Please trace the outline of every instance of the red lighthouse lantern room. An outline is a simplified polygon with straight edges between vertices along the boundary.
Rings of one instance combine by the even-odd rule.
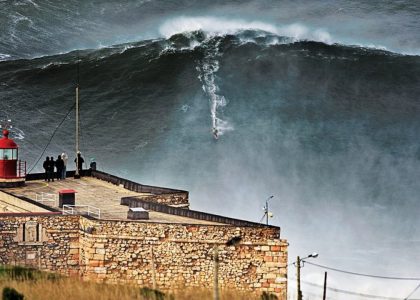
[[[3,136],[0,140],[0,187],[14,187],[18,186],[23,185],[25,181],[26,171],[26,162],[18,161],[18,145],[11,139],[9,139],[9,131],[6,129],[2,130]]]

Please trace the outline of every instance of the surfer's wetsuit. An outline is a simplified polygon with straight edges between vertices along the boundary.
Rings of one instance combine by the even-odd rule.
[[[215,139],[218,139],[218,132],[217,128],[213,128],[213,135]]]

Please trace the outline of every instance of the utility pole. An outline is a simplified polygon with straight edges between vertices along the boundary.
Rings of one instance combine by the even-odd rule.
[[[300,266],[301,261],[299,256],[297,256],[297,287],[297,300],[302,300],[302,295],[300,285],[300,272],[301,264]]]
[[[324,275],[324,280],[323,295],[323,300],[326,300],[326,294],[327,278],[327,272],[325,272]]]
[[[156,280],[156,276],[155,263],[154,258],[153,245],[150,246],[151,263],[152,279],[152,284],[153,290],[156,290],[156,285],[157,287]]]
[[[79,169],[79,161],[78,157],[79,149],[79,60],[77,63],[77,74],[76,93],[76,169],[74,177],[75,178],[77,179],[80,178]]]
[[[312,258],[316,258],[318,257],[318,253],[314,252],[301,259],[300,256],[297,256],[296,264],[297,270],[297,300],[302,300],[303,298],[301,289],[300,284],[300,271],[301,267],[303,267],[303,263],[305,262],[305,259]],[[302,265],[301,264],[302,262]]]
[[[214,268],[214,300],[218,300],[220,299],[219,294],[218,281],[219,263],[219,259],[218,248],[216,244],[213,249]]]
[[[264,214],[260,221],[260,223],[264,220],[264,216],[266,219],[266,225],[269,225],[269,217],[273,217],[273,214],[269,212],[268,203],[268,201],[274,197],[273,195],[271,196],[270,197],[266,199],[264,209],[263,207],[264,213]]]

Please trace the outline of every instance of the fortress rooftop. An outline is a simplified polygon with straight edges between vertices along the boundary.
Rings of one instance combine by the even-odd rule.
[[[29,175],[25,186],[4,189],[0,189],[0,213],[33,213],[82,214],[105,220],[128,220],[128,212],[130,208],[142,208],[148,211],[148,218],[139,220],[143,222],[218,225],[254,226],[263,226],[256,223],[219,216],[197,211],[189,210],[188,191],[143,185],[99,171],[89,172],[78,180],[68,176],[65,180],[50,182],[44,181],[42,174]],[[59,207],[59,193],[64,190],[72,190],[76,192],[74,206]]]
[[[0,234],[2,238],[0,250],[0,264],[29,266],[44,270],[101,282],[154,286],[164,290],[172,290],[182,287],[209,287],[213,286],[214,266],[217,261],[221,288],[241,290],[256,293],[267,292],[277,294],[281,300],[287,299],[287,241],[280,238],[280,228],[202,212],[189,209],[188,191],[144,185],[96,170],[86,170],[80,179],[71,178],[75,171],[67,173],[68,178],[62,181],[45,182],[42,174],[31,174],[26,177],[25,186],[0,188]]]

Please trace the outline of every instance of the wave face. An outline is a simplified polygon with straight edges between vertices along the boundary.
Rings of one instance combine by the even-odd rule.
[[[37,19],[49,11],[57,13],[53,18],[61,18],[53,2],[20,1],[19,9],[27,8],[31,22],[20,18],[13,43],[0,38],[0,98],[0,119],[11,118],[15,126],[13,133],[21,148],[20,155],[33,165],[55,129],[73,105],[78,65],[81,91],[81,148],[87,162],[94,157],[101,169],[148,184],[171,186],[190,190],[193,208],[258,221],[265,197],[275,195],[270,205],[276,215],[272,223],[283,226],[282,233],[291,243],[290,261],[296,255],[317,250],[325,259],[321,263],[353,270],[395,275],[395,270],[404,265],[407,273],[397,275],[414,277],[417,270],[411,259],[420,251],[418,213],[419,209],[420,109],[420,56],[399,54],[419,49],[409,30],[404,36],[406,44],[396,41],[403,37],[375,38],[394,52],[350,45],[365,44],[372,32],[360,33],[361,39],[342,39],[343,24],[338,24],[336,30],[326,27],[318,17],[333,18],[315,1],[301,7],[306,12],[311,8],[307,23],[295,22],[303,12],[292,9],[298,4],[285,3],[285,12],[270,2],[266,2],[267,18],[263,21],[246,21],[254,9],[262,9],[263,4],[248,1],[240,7],[245,17],[240,20],[225,16],[237,8],[237,3],[191,1],[189,7],[192,11],[203,5],[215,14],[223,9],[224,17],[212,18],[176,16],[179,3],[144,1],[121,8],[124,13],[130,8],[125,21],[128,34],[117,37],[124,43],[101,48],[98,43],[111,44],[117,42],[111,36],[123,30],[118,10],[103,9],[106,21],[97,21],[102,10],[79,10],[85,18],[90,12],[91,32],[99,38],[75,38],[88,24],[70,30],[74,18],[81,18],[74,1],[68,1],[62,14],[69,14],[61,25],[41,31]],[[57,132],[45,155],[59,154],[64,150],[70,153],[74,143],[74,117],[71,113]],[[372,11],[372,1],[360,8],[357,1],[334,1],[328,9],[344,7],[340,12],[348,17],[360,18],[370,11],[373,19],[390,13],[383,7],[395,5],[381,0],[380,11]],[[352,287],[359,292],[405,297],[411,286],[372,285],[354,280]],[[399,8],[409,20],[414,8],[408,4]],[[399,255],[394,264],[383,265],[383,257],[394,257],[396,251]],[[56,54],[71,48],[76,39],[76,48],[99,48]],[[140,35],[135,24],[154,29]],[[315,278],[318,270],[308,267],[305,272]],[[215,140],[212,133],[213,126],[219,131],[219,139]],[[106,23],[112,21],[116,24],[110,34]],[[283,25],[273,25],[276,14]],[[338,278],[335,282],[349,285],[347,280]],[[167,19],[170,6],[176,11]],[[64,38],[53,39],[59,30]],[[43,49],[51,37],[51,47]],[[42,170],[39,163],[33,171]],[[149,13],[151,17],[139,18]]]

